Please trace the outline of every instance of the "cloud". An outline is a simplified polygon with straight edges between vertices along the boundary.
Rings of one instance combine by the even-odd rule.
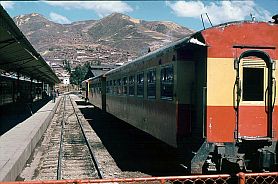
[[[116,12],[120,13],[124,13],[133,11],[133,8],[128,5],[127,3],[120,1],[74,1],[42,1],[52,6],[62,7],[65,9],[69,10],[76,9],[91,10],[96,12],[99,17],[103,17],[112,13]]]
[[[52,12],[48,15],[50,16],[50,20],[51,20],[57,23],[64,24],[68,24],[72,22],[66,17],[56,13]]]
[[[170,7],[175,15],[179,17],[183,17],[200,18],[200,15],[204,13],[208,13],[210,19],[214,25],[217,24],[226,22],[231,21],[235,21],[247,19],[251,20],[250,13],[255,16],[257,20],[261,20],[266,21],[271,20],[271,13],[264,9],[259,7],[255,2],[251,1],[223,1],[211,2],[207,4],[201,1],[181,1],[173,2],[167,1],[165,5]]]
[[[15,2],[9,1],[0,1],[0,3],[4,8],[5,9],[13,9],[15,4]]]

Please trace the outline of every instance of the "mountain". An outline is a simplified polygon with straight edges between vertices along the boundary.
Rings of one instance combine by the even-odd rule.
[[[192,33],[192,31],[186,28],[170,22],[158,22],[160,21],[153,22],[149,22],[137,19],[132,18],[126,15],[118,13],[114,13],[97,22],[93,27],[88,30],[88,34],[96,41],[104,45],[108,45],[125,50],[127,50],[130,52],[134,51],[139,54],[150,47],[155,47],[157,48],[168,43],[183,37],[187,35]]]
[[[172,22],[166,21],[142,21],[142,24],[147,28],[153,31],[154,31],[167,35],[171,37],[179,38],[183,38],[186,35],[193,33],[193,31],[187,28],[181,26]]]
[[[70,25],[65,25],[52,22],[47,19],[41,15],[36,13],[32,13],[34,14],[22,15],[18,16],[13,19],[17,25],[26,36],[35,48],[42,52],[53,46],[57,45],[66,44],[72,44],[77,43],[74,41],[75,37],[80,37],[80,30],[86,26],[82,26],[84,25],[88,26],[94,23],[94,21],[88,21],[85,23],[81,22],[77,22]]]
[[[114,13],[99,20],[89,20],[74,22],[70,24],[61,24],[55,23],[36,13],[21,15],[14,18],[15,22],[31,43],[46,60],[52,62],[56,62],[56,65],[62,65],[66,61],[74,66],[88,62],[96,64],[102,63],[109,64],[113,63],[126,62],[139,56],[147,53],[148,49],[154,50],[169,43],[193,33],[193,31],[185,27],[183,27],[172,22],[160,21],[148,21],[136,19],[126,15],[118,13]]]

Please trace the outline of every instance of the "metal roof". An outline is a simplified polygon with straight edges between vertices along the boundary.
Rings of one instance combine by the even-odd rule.
[[[54,72],[37,51],[33,47],[16,25],[12,19],[3,8],[0,4],[0,69],[10,72],[18,72],[18,73],[31,78],[42,81],[52,84],[61,82],[60,81]]]
[[[105,73],[104,76],[106,76],[117,72],[123,70],[125,70],[126,66],[132,65],[133,64],[142,62],[150,60],[167,52],[170,50],[176,49],[183,46],[187,44],[192,44],[207,47],[209,46],[205,43],[204,43],[197,39],[198,35],[199,35],[204,31],[210,29],[214,29],[228,26],[246,23],[254,23],[254,21],[232,21],[234,22],[229,22],[210,27],[211,28],[204,29],[194,33],[174,42],[170,43],[170,44],[160,48],[143,56],[139,57],[136,59],[117,68],[111,70]]]
[[[169,51],[170,50],[177,48],[181,45],[190,43],[192,38],[196,35],[196,33],[192,33],[194,34],[188,35],[188,36],[176,41],[169,44],[147,54],[137,58],[138,59],[136,59],[121,66],[111,70],[104,74],[106,77],[106,75],[114,73],[122,70],[125,69],[126,66],[131,65],[135,63],[141,62],[153,59],[154,58],[163,54],[164,53]]]

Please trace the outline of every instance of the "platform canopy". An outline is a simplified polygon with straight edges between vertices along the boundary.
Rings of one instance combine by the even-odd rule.
[[[61,82],[60,81],[54,72],[37,51],[33,47],[16,25],[13,20],[3,8],[0,4],[0,70],[4,70],[7,72],[15,72],[28,77],[34,79],[48,83],[52,84]]]

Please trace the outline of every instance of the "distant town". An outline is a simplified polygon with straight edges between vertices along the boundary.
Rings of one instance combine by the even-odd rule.
[[[58,48],[52,48],[47,52],[43,53],[43,56],[48,64],[50,65],[60,79],[63,84],[70,84],[70,72],[73,72],[75,68],[79,65],[83,65],[85,62],[91,66],[97,66],[102,65],[107,66],[111,65],[112,66],[120,66],[127,62],[128,62],[136,58],[136,56],[129,53],[123,50],[117,49],[108,48],[104,46],[100,45],[88,45],[76,47],[70,46]]]

